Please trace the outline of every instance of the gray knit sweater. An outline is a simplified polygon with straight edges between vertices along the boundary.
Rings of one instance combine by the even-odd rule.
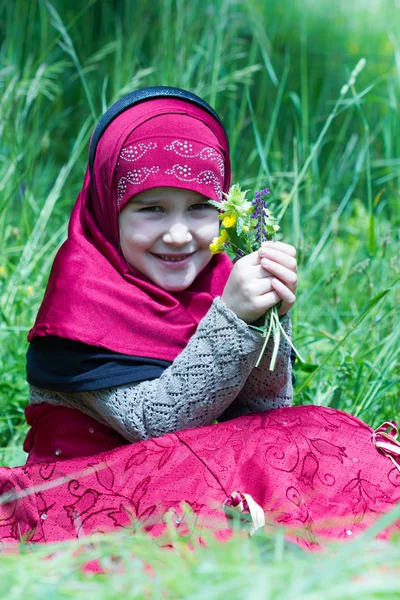
[[[30,404],[38,404],[44,402],[81,410],[98,421],[111,427],[131,442],[158,436],[183,429],[211,424],[215,419],[225,420],[253,412],[289,406],[292,401],[292,388],[290,347],[286,340],[282,339],[274,372],[268,371],[273,343],[269,343],[259,368],[254,367],[263,343],[262,337],[234,314],[218,297],[198,326],[197,330],[185,348],[158,379],[93,391],[72,393],[54,392],[30,386]],[[291,334],[290,318],[286,318],[283,325],[287,335]]]

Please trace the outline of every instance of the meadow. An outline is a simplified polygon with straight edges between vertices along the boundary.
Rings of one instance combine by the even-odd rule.
[[[121,95],[147,85],[169,85],[186,88],[205,98],[221,115],[230,137],[234,180],[252,190],[269,187],[274,211],[281,218],[282,238],[299,248],[299,291],[293,314],[295,343],[305,362],[296,364],[295,404],[313,403],[345,410],[375,427],[388,419],[400,420],[400,316],[400,196],[400,6],[397,0],[338,0],[334,3],[323,0],[212,0],[99,1],[0,0],[0,463],[5,466],[23,464],[24,410],[28,398],[25,377],[26,337],[40,304],[54,254],[66,236],[68,217],[82,183],[91,131],[100,114]],[[397,539],[383,547],[372,541],[372,533],[345,546],[312,557],[285,543],[280,531],[250,539],[239,533],[223,549],[210,539],[207,547],[189,551],[184,540],[176,540],[170,553],[158,548],[144,536],[120,534],[93,541],[83,552],[73,554],[74,544],[60,545],[51,560],[43,560],[45,549],[0,557],[0,594],[18,598],[78,598],[94,593],[100,598],[205,598],[356,598],[400,597],[400,543]],[[111,575],[87,578],[77,567],[92,556],[101,557]]]

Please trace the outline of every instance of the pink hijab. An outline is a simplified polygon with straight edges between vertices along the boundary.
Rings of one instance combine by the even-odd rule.
[[[32,341],[35,337],[54,336],[76,340],[129,355],[155,358],[172,361],[186,345],[216,296],[221,295],[231,269],[231,261],[224,255],[215,255],[189,288],[179,293],[170,293],[160,288],[126,262],[119,249],[118,213],[132,196],[146,189],[161,186],[179,187],[195,191],[217,200],[228,190],[230,181],[230,163],[227,137],[222,126],[211,113],[197,105],[175,98],[156,98],[128,107],[111,121],[99,138],[92,167],[86,171],[84,182],[71,216],[67,240],[56,255],[43,301],[34,326],[29,333],[28,340]]]

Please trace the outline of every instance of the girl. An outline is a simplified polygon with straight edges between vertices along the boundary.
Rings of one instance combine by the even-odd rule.
[[[219,230],[218,211],[209,204],[207,199],[221,200],[230,183],[230,163],[227,137],[219,119],[209,106],[189,93],[159,87],[132,94],[113,106],[100,122],[91,142],[89,171],[71,220],[69,237],[55,260],[47,291],[34,328],[30,331],[27,369],[31,392],[27,418],[32,428],[26,448],[29,453],[28,465],[41,460],[66,459],[87,454],[74,435],[73,446],[48,434],[62,406],[78,410],[113,429],[112,442],[90,436],[91,453],[183,429],[211,424],[217,418],[222,420],[251,412],[290,405],[292,398],[290,353],[288,345],[283,343],[279,364],[272,374],[268,369],[268,354],[260,370],[253,370],[263,339],[247,326],[263,315],[267,309],[281,301],[280,315],[285,315],[295,300],[296,264],[294,248],[284,243],[266,244],[257,253],[242,259],[233,268],[226,256],[211,256],[209,245]],[[289,332],[289,318],[284,323]]]
[[[234,266],[225,255],[210,256],[209,244],[219,231],[218,213],[207,200],[220,200],[230,184],[230,163],[227,137],[218,115],[201,98],[183,90],[162,87],[144,89],[124,97],[105,113],[91,139],[88,171],[70,221],[68,239],[56,256],[42,305],[29,338],[27,372],[31,398],[25,414],[31,427],[26,439],[27,466],[20,469],[0,469],[0,495],[9,503],[0,505],[0,538],[11,542],[21,532],[32,541],[51,541],[132,524],[137,519],[156,535],[162,531],[166,512],[174,515],[177,528],[185,528],[182,500],[189,504],[203,526],[210,527],[217,519],[220,530],[226,527],[221,507],[234,490],[250,493],[272,519],[307,532],[295,540],[311,548],[328,537],[347,537],[371,524],[376,513],[385,512],[400,495],[397,469],[371,442],[371,428],[347,414],[316,406],[289,408],[292,401],[290,346],[283,340],[274,372],[269,371],[270,347],[258,369],[253,368],[264,340],[249,326],[277,303],[285,330],[290,336],[290,319],[287,313],[294,302],[297,282],[295,248],[282,242],[263,244],[259,251],[239,260]],[[35,489],[29,497],[18,500],[19,490]]]

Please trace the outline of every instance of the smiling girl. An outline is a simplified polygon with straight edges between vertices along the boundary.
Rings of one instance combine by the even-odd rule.
[[[292,398],[290,347],[283,341],[280,359],[274,374],[268,370],[268,351],[261,369],[253,369],[263,338],[247,326],[280,301],[282,314],[287,312],[295,300],[296,278],[295,248],[284,243],[268,244],[233,266],[227,256],[212,256],[209,246],[219,229],[218,211],[207,200],[221,200],[230,183],[230,164],[227,138],[219,118],[209,106],[190,93],[174,98],[164,98],[169,88],[156,91],[145,90],[146,97],[115,115],[115,104],[103,118],[92,139],[90,168],[70,222],[69,238],[56,257],[42,307],[30,336],[27,368],[31,394],[26,416],[32,428],[25,446],[29,453],[28,464],[45,459],[64,460],[89,453],[195,426],[211,424],[214,419],[225,419],[254,411],[290,405]],[[74,409],[68,422],[81,413],[112,429],[111,440],[91,435],[80,443],[54,437],[48,424],[58,418],[61,408]],[[290,334],[290,319],[284,325]]]
[[[200,97],[176,88],[146,88],[120,99],[101,119],[91,139],[89,161],[83,187],[71,216],[68,237],[55,258],[45,295],[29,339],[27,370],[30,394],[26,415],[30,427],[24,447],[28,454],[27,466],[0,470],[0,521],[0,541],[52,541],[141,523],[156,536],[163,532],[167,521],[185,535],[188,531],[182,502],[187,502],[203,527],[216,527],[226,536],[223,502],[244,506],[240,492],[252,495],[272,521],[297,529],[292,539],[310,549],[330,538],[346,538],[366,528],[398,498],[398,463],[377,452],[375,445],[381,439],[367,425],[347,414],[317,405],[292,407],[290,345],[283,339],[274,372],[269,371],[271,348],[267,348],[259,368],[254,368],[264,339],[249,326],[279,302],[284,330],[290,337],[290,318],[286,314],[294,303],[297,283],[295,249],[285,242],[265,243],[258,250],[232,264],[227,255],[212,255],[208,246],[219,230],[218,212],[207,200],[220,201],[230,184],[230,162],[227,136],[218,115]]]

